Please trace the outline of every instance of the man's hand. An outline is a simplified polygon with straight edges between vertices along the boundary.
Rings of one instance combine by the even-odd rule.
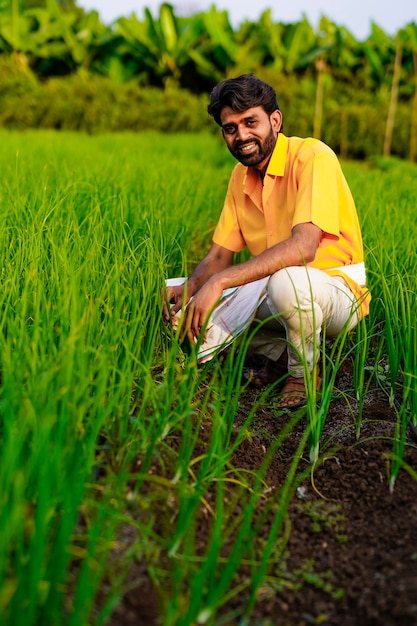
[[[205,258],[200,262],[184,285],[176,286],[168,286],[163,293],[163,318],[167,323],[171,322],[177,313],[187,304],[186,315],[189,325],[186,329],[186,335],[189,329],[194,328],[196,332],[193,341],[198,336],[206,318],[222,294],[220,287],[213,289],[217,295],[212,294],[213,284],[206,290],[209,280],[230,266],[233,258],[233,252],[214,243]],[[193,313],[189,310],[190,304],[193,300]],[[181,320],[181,325],[185,324]]]
[[[181,285],[171,286],[166,287],[163,291],[163,318],[166,323],[169,323],[178,311],[180,311],[183,305],[184,297],[186,297],[187,287],[185,283]],[[190,297],[187,296],[185,304],[189,301]]]
[[[200,336],[202,330],[208,318],[215,306],[222,296],[223,290],[219,285],[215,278],[212,278],[191,298],[187,305],[185,312],[185,316],[183,324],[183,329],[191,342],[194,343]]]
[[[211,312],[221,297],[223,291],[216,280],[211,279],[192,297],[188,297],[186,284],[177,286],[169,286],[164,290],[163,317],[166,323],[171,322],[178,312],[186,305],[183,318],[176,320],[181,327],[181,334],[184,338],[186,335],[193,344],[197,341],[204,326]]]

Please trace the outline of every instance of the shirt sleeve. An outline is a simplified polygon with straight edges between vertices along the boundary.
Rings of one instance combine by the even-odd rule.
[[[326,149],[319,152],[309,151],[305,158],[299,160],[297,171],[297,181],[298,187],[295,210],[293,220],[293,226],[302,223],[310,222],[318,226],[330,239],[338,239],[340,232],[340,202],[346,201],[341,198],[341,188],[344,194],[350,194],[338,161],[331,149]]]

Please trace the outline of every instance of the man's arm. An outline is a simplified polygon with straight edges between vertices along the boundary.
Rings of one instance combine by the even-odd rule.
[[[247,261],[233,266],[229,264],[220,270],[220,264],[217,271],[206,275],[204,280],[199,281],[198,291],[193,291],[193,296],[187,306],[185,324],[190,341],[199,335],[208,316],[220,298],[224,289],[249,283],[270,275],[283,268],[293,266],[301,266],[314,260],[322,235],[321,229],[311,223],[304,223],[293,227],[292,236],[283,242],[279,243]]]
[[[222,289],[233,287],[251,282],[272,274],[281,269],[287,267],[304,265],[314,260],[319,245],[322,237],[322,230],[310,222],[297,225],[293,228],[291,237],[275,245],[247,261],[237,265],[226,268],[213,277]]]
[[[213,244],[205,258],[200,262],[191,275],[188,281],[188,294],[190,297],[197,293],[202,286],[206,283],[209,278],[217,275],[231,266],[234,253],[231,251],[217,244]]]

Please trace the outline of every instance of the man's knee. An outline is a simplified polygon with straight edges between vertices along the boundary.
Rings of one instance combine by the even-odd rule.
[[[289,312],[299,308],[302,304],[303,308],[307,300],[311,301],[311,286],[308,279],[308,274],[305,267],[290,267],[278,271],[271,275],[267,287],[267,293],[268,299],[277,313]]]

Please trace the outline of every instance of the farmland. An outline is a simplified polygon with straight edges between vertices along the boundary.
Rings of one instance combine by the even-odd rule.
[[[417,453],[414,435],[417,424],[417,331],[415,315],[417,284],[416,166],[393,158],[343,163],[362,225],[372,303],[370,316],[352,333],[322,347],[324,382],[320,401],[290,416],[276,409],[273,387],[261,392],[243,387],[241,379],[245,345],[200,368],[173,332],[161,323],[161,290],[167,277],[187,275],[207,249],[222,203],[233,162],[220,140],[211,134],[105,134],[94,136],[53,131],[0,132],[2,278],[0,336],[1,371],[0,560],[0,623],[8,625],[235,624],[376,624],[415,625]]]

